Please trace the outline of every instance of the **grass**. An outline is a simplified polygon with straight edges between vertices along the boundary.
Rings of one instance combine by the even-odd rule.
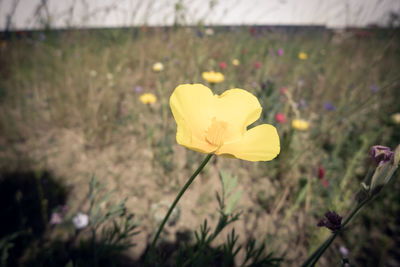
[[[242,211],[242,219],[234,223],[241,242],[256,236],[258,242],[264,242],[270,250],[284,256],[284,265],[294,266],[320,244],[329,233],[315,226],[327,209],[346,215],[354,203],[354,196],[370,164],[367,152],[372,145],[379,144],[395,147],[399,141],[400,126],[391,121],[390,115],[399,111],[400,51],[398,30],[371,30],[372,37],[318,30],[287,31],[279,28],[259,27],[252,35],[248,28],[215,28],[216,34],[208,37],[202,29],[180,27],[79,31],[45,32],[46,40],[40,40],[38,32],[12,34],[3,38],[0,53],[0,140],[1,144],[0,167],[3,173],[22,169],[35,170],[49,170],[72,190],[68,203],[72,211],[87,210],[87,186],[92,173],[117,192],[116,201],[129,197],[126,207],[140,219],[142,235],[135,236],[135,243],[142,244],[132,249],[133,255],[142,255],[147,241],[146,236],[155,232],[156,222],[150,208],[152,204],[171,201],[204,156],[179,146],[175,142],[176,126],[169,108],[169,97],[176,86],[183,83],[207,83],[200,78],[203,71],[220,70],[219,62],[226,61],[225,81],[214,87],[216,94],[233,87],[247,89],[258,97],[263,108],[263,115],[258,123],[270,123],[277,127],[281,140],[281,154],[275,161],[255,163],[223,158],[214,159],[179,204],[182,211],[179,221],[162,237],[167,241],[174,241],[174,235],[183,229],[196,230],[205,216],[216,225],[216,201],[211,201],[219,187],[218,172],[223,169],[238,177],[238,190],[242,192],[237,209]],[[399,252],[395,242],[399,239],[398,196],[399,183],[395,181],[389,191],[354,223],[354,228],[341,237],[321,260],[323,267],[332,262],[340,262],[338,251],[339,244],[350,248],[350,262],[367,266],[384,265],[393,260],[398,261]],[[311,124],[308,131],[297,131],[290,126],[293,118],[303,118]],[[159,100],[150,106],[140,103],[139,96],[144,92],[154,93]],[[318,166],[323,166],[326,171],[327,189],[317,178]],[[152,64],[162,62],[165,70],[158,73],[152,72]],[[277,112],[286,114],[287,123],[279,123],[274,119]],[[298,58],[300,51],[309,55],[305,61]],[[232,66],[232,59],[240,60],[240,66]],[[386,243],[386,247],[374,248],[374,244]],[[334,106],[333,110],[325,109],[327,102]],[[256,61],[261,63],[260,69],[253,66]],[[279,56],[277,50],[283,48],[284,54]],[[135,91],[136,86],[143,87],[142,92]],[[382,226],[387,219],[391,225]],[[288,89],[282,94],[281,87]]]

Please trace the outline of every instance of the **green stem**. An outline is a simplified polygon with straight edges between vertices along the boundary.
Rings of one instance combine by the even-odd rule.
[[[176,197],[174,201],[168,211],[159,227],[150,247],[149,253],[150,255],[154,252],[155,246],[160,234],[162,231],[168,219],[176,205],[182,196],[190,185],[205,166],[211,158],[213,154],[208,154],[196,171],[195,171],[183,187]]]
[[[317,263],[319,259],[325,251],[331,244],[338,234],[342,232],[344,228],[351,220],[360,209],[371,200],[371,197],[367,197],[363,202],[359,203],[355,209],[352,212],[344,221],[341,226],[340,230],[337,231],[332,234],[315,252],[301,265],[302,267],[313,266]]]

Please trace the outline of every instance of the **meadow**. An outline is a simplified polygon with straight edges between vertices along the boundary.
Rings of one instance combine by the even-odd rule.
[[[299,266],[332,232],[316,225],[329,209],[345,217],[355,205],[364,178],[376,169],[369,152],[373,145],[384,145],[394,150],[400,142],[400,50],[398,29],[374,29],[335,31],[318,28],[243,27],[189,28],[182,27],[160,28],[141,27],[130,29],[115,29],[18,32],[3,34],[0,49],[0,190],[2,218],[0,237],[2,263],[11,266],[141,266],[158,226],[180,189],[204,158],[204,154],[188,149],[176,143],[176,124],[169,105],[169,97],[179,84],[201,83],[209,87],[218,95],[231,88],[243,88],[257,97],[263,109],[261,117],[254,125],[265,123],[276,126],[280,139],[281,153],[273,161],[257,162],[214,156],[181,199],[161,235],[158,248],[163,264],[173,266],[291,266]],[[353,266],[398,266],[400,262],[399,172],[374,200],[363,208],[320,258],[318,266],[345,266],[344,258]],[[201,74],[212,70],[224,74],[223,82],[209,84]],[[78,227],[74,219],[78,213],[89,214],[89,226]],[[214,234],[207,244],[198,240],[209,226]],[[222,217],[227,225],[220,229]],[[142,98],[143,94],[151,94],[150,99]],[[184,261],[193,256],[193,262]]]

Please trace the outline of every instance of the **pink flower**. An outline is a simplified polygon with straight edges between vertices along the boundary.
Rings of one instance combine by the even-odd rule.
[[[53,225],[61,224],[63,219],[61,214],[59,213],[52,213],[51,215],[50,224]]]
[[[284,50],[282,49],[278,49],[277,53],[278,53],[279,56],[283,56],[284,54]]]
[[[284,114],[282,113],[276,113],[275,116],[275,120],[279,123],[284,123],[286,122],[286,118]]]
[[[321,180],[322,183],[325,188],[329,187],[328,186],[328,183],[324,177],[325,177],[325,170],[323,166],[321,165],[319,165],[318,168],[318,176],[317,176],[319,180]]]
[[[219,63],[219,66],[222,70],[226,69],[227,65],[225,61],[224,63],[223,61]]]
[[[282,87],[281,90],[281,94],[284,94],[282,95],[286,94],[287,88],[286,87]]]
[[[245,56],[248,52],[246,48],[243,49],[243,53]]]
[[[261,63],[258,61],[257,60],[254,64],[254,66],[257,70],[258,69],[261,67]]]

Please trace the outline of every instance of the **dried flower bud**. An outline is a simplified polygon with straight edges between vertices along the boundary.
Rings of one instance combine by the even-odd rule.
[[[382,164],[389,161],[393,155],[393,153],[389,147],[378,145],[374,146],[373,146],[370,151],[371,156],[376,163],[378,164]]]
[[[320,220],[317,225],[319,227],[325,227],[329,229],[334,232],[340,229],[341,227],[342,217],[338,215],[335,211],[329,211],[325,213],[325,218],[320,219]]]

